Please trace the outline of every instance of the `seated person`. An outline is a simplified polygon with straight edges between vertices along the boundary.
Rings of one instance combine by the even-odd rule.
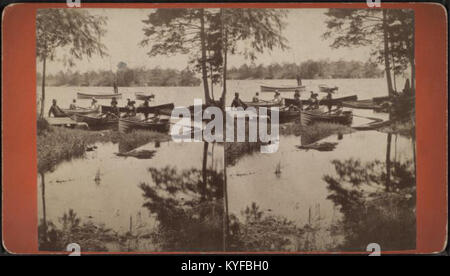
[[[319,108],[319,100],[317,98],[318,94],[312,93],[311,91],[312,95],[311,93],[311,98],[309,100],[309,105],[307,109],[310,110]]]
[[[253,97],[252,102],[256,103],[259,102],[259,92],[256,92],[255,96]]]
[[[97,101],[95,97],[93,97],[92,100],[90,108],[93,110],[98,111],[99,111],[100,107],[97,103]]]
[[[298,107],[299,108],[301,109],[299,110],[303,110],[303,104],[301,99],[300,98],[300,90],[299,92],[296,88],[294,95],[294,106]]]
[[[247,108],[247,106],[239,97],[239,92],[238,94],[236,91],[235,96],[231,105],[231,107],[240,107]]]
[[[271,101],[276,104],[280,104],[281,106],[282,102],[282,99],[279,92],[277,91],[276,90],[274,97],[275,98]]]
[[[74,110],[77,109],[76,103],[76,99],[73,99],[73,101],[70,105],[69,108],[70,110]]]
[[[51,116],[53,113],[53,117],[66,117],[66,115],[57,104],[57,102],[54,98],[52,101],[52,105],[49,110],[48,117],[52,117]]]

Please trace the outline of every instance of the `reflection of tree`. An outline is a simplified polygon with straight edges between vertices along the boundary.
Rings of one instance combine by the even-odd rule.
[[[152,213],[156,214],[159,224],[158,232],[160,237],[160,242],[163,250],[175,251],[184,250],[202,251],[221,250],[223,234],[223,183],[224,179],[223,172],[212,168],[207,168],[206,154],[204,154],[202,170],[194,168],[180,172],[175,168],[168,166],[161,169],[149,168],[153,181],[153,185],[142,183],[141,186],[146,200],[144,204]],[[207,153],[207,145],[204,150]]]
[[[323,179],[327,182],[330,193],[329,197],[343,214],[341,225],[346,240],[342,247],[347,249],[364,251],[368,244],[374,242],[379,243],[383,250],[404,249],[414,248],[415,242],[415,204],[416,200],[415,189],[415,178],[412,162],[400,163],[395,161],[391,162],[389,172],[387,172],[387,163],[377,161],[363,164],[358,160],[351,159],[343,161],[336,160],[332,161],[338,176],[325,175]],[[386,180],[390,174],[390,181]]]
[[[47,221],[41,220],[38,229],[39,249],[46,251],[64,251],[69,243],[78,243],[83,251],[107,251],[105,244],[109,242],[118,240],[117,234],[106,228],[102,225],[97,225],[91,222],[87,222],[81,223],[80,219],[71,208],[69,211],[62,216],[59,220],[61,226],[59,227],[51,221]]]

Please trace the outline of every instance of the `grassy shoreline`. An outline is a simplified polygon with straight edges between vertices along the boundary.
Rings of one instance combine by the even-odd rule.
[[[139,130],[124,134],[118,132],[113,130],[93,131],[77,129],[71,129],[60,127],[52,127],[45,123],[39,121],[38,126],[37,144],[38,162],[38,172],[45,172],[53,170],[55,166],[64,161],[83,156],[89,146],[99,143],[105,143],[109,142],[118,143],[124,143],[127,148],[135,148],[151,142],[161,141],[166,141],[170,140],[170,136],[166,134],[151,131]]]

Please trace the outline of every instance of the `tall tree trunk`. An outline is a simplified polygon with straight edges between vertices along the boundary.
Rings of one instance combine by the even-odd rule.
[[[46,57],[44,57],[43,60],[43,64],[42,81],[41,99],[41,104],[40,117],[42,118],[44,117],[45,107],[44,105],[45,101],[45,87],[46,69]]]
[[[386,190],[389,191],[390,191],[391,187],[391,161],[390,159],[392,135],[393,134],[389,133],[387,135],[387,141],[386,160]]]
[[[223,72],[222,79],[222,84],[223,88],[221,97],[220,98],[220,104],[224,114],[223,116],[225,119],[225,124],[223,128],[223,137],[226,137],[226,124],[227,116],[225,112],[226,93],[227,89],[226,85],[227,79],[227,32],[225,27],[224,29],[224,10],[225,9],[221,8],[221,34],[222,42],[223,60],[223,64],[222,68]],[[224,205],[223,228],[223,251],[227,251],[227,244],[229,233],[229,218],[228,203],[227,180],[227,167],[225,161],[224,172],[223,193]],[[227,160],[227,151],[225,146],[224,149],[224,160]]]
[[[415,33],[413,30],[412,35],[412,41],[411,45],[412,45],[410,53],[411,74],[411,93],[414,97],[415,95]],[[413,16],[413,27],[415,24],[415,20]]]
[[[206,142],[204,142],[202,166],[202,180],[201,195],[201,199],[204,200],[206,199],[207,187],[207,165],[208,147],[208,143]]]
[[[226,98],[227,84],[226,86],[227,80],[227,36],[227,31],[225,27],[223,38],[223,44],[224,42],[223,49],[224,53],[223,62],[223,89],[221,97],[221,105],[224,111],[225,109]]]
[[[41,179],[41,183],[42,201],[43,219],[43,228],[44,234],[43,232],[44,242],[47,242],[47,225],[46,210],[45,191],[45,174],[41,172],[40,171]]]
[[[383,11],[383,27],[384,47],[384,55],[385,69],[388,88],[388,96],[392,96],[393,92],[391,75],[390,62],[389,38],[388,34],[387,15],[387,11],[385,8]]]
[[[208,105],[211,101],[209,90],[208,78],[207,74],[208,74],[207,70],[206,61],[206,45],[205,30],[205,26],[204,9],[200,9],[200,22],[201,26],[200,30],[201,48],[201,63],[202,79],[204,88],[205,102]]]

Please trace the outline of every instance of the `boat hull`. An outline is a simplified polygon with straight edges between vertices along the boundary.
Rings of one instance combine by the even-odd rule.
[[[90,109],[78,108],[80,109],[76,108],[78,109],[62,109],[65,114],[67,114],[67,116],[74,116],[76,114],[80,114],[84,115],[97,113],[98,111]]]
[[[319,85],[319,91],[322,92],[326,93],[330,92],[333,93],[338,90],[338,87],[331,87],[324,85]]]
[[[306,86],[293,86],[289,87],[285,86],[286,87],[281,87],[263,86],[262,85],[260,86],[261,92],[277,92],[275,91],[282,92],[295,92],[293,91],[298,90],[301,92],[307,91],[306,90]]]
[[[323,122],[340,124],[347,125],[351,125],[351,124],[353,120],[353,115],[351,111],[347,111],[343,112],[340,114],[329,114],[325,112],[323,112],[319,110],[316,111],[314,110],[310,111],[301,111],[300,117],[300,121],[303,126],[309,125],[316,122]]]
[[[138,106],[136,109],[137,114],[138,113],[155,113],[164,110],[164,114],[165,113],[171,112],[174,107],[174,106],[175,105],[173,103],[165,104],[155,106],[143,107]],[[109,106],[101,105],[102,113],[105,113],[112,112],[112,108],[113,107]],[[127,112],[127,108],[125,107],[119,107],[119,112],[123,113]]]
[[[77,98],[80,99],[90,99],[94,98],[99,99],[112,99],[114,96],[116,99],[120,99],[122,98],[122,94],[121,93],[117,94],[96,94],[82,93],[78,92],[77,94]]]
[[[133,130],[149,130],[161,132],[167,132],[169,129],[170,124],[168,119],[161,120],[157,122],[145,122],[139,121],[138,117],[133,117],[131,118],[120,118],[118,124],[118,128],[119,132],[123,133],[127,133]]]
[[[155,97],[154,96],[153,94],[148,94],[141,92],[136,92],[135,94],[135,98],[138,100],[148,100]]]
[[[102,117],[90,115],[79,114],[75,114],[74,116],[76,121],[78,122],[82,122],[86,123],[89,127],[90,128],[96,128],[94,129],[109,127],[117,125],[118,119],[119,118],[112,118]]]
[[[351,95],[353,96],[348,96],[339,98],[335,98],[330,100],[326,99],[323,99],[319,101],[319,105],[327,105],[332,104],[330,105],[335,105],[344,101],[355,101],[357,100],[357,96],[355,95]],[[291,105],[295,105],[295,101],[296,102],[294,99],[286,98],[284,99],[286,107],[287,106]],[[302,102],[302,104],[308,104],[309,102],[309,100],[301,100]]]

